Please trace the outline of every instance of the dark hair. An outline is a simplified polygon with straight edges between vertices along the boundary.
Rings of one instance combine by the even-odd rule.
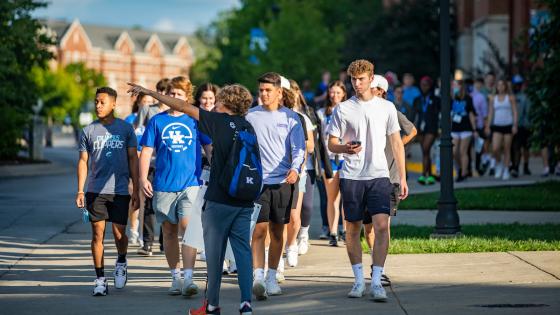
[[[247,113],[253,101],[253,97],[247,88],[242,85],[238,84],[231,85],[227,85],[221,88],[216,96],[216,101],[221,103],[235,115],[245,116]]]
[[[475,82],[478,83],[484,83],[484,79],[480,77],[479,77],[475,79]]]
[[[133,104],[132,109],[132,113],[136,113],[139,111],[140,105],[141,102],[144,97],[148,95],[147,94],[140,92],[137,96]]]
[[[194,105],[194,106],[199,107],[200,107],[200,99],[202,96],[203,92],[208,91],[214,92],[213,93],[216,98],[219,90],[218,86],[208,82],[204,83],[198,87],[195,94]]]
[[[328,87],[327,91],[336,86],[341,88],[343,91],[345,95],[343,100],[342,101],[346,100],[347,94],[346,88],[344,83],[339,80],[338,80],[331,82],[328,86]],[[325,104],[325,114],[327,115],[331,115],[334,109],[334,107],[338,104],[333,104],[330,98],[331,97],[327,97]]]
[[[96,93],[96,96],[103,93],[107,94],[115,100],[117,99],[117,92],[113,89],[109,87],[99,87],[101,88],[97,88],[95,95]]]
[[[169,85],[171,80],[168,78],[164,78],[160,80],[159,80],[156,85],[156,91],[159,92],[163,91],[167,91]]]
[[[272,84],[276,87],[281,87],[281,78],[279,74],[274,72],[269,72],[262,75],[262,76],[258,78],[258,82],[261,83],[267,83]]]

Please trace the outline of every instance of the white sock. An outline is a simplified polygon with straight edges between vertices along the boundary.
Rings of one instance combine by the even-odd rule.
[[[245,305],[248,305],[250,308],[251,306],[250,302],[246,301],[245,301],[241,303],[240,304],[240,309],[239,307],[240,311]]]
[[[357,263],[359,264],[352,265],[352,269],[354,274],[356,284],[357,283],[363,283],[365,282],[363,272],[363,267],[361,263]]]
[[[381,285],[381,277],[383,273],[383,269],[385,269],[381,266],[373,266],[373,272],[372,281],[371,285],[374,286],[374,285],[379,286]]]
[[[253,276],[255,280],[263,280],[264,278],[264,269],[262,268],[256,268],[253,273]]]
[[[496,165],[496,160],[493,158],[491,158],[490,161],[490,168],[494,168]]]
[[[308,233],[309,227],[301,227],[300,230],[300,237],[307,237],[308,239]]]
[[[217,309],[219,307],[208,304],[207,309],[209,311],[213,311]]]
[[[173,279],[177,279],[180,278],[180,269],[170,269],[170,273],[171,273]]]
[[[267,275],[267,280],[275,280],[276,278],[276,276],[277,270],[273,269],[271,269],[269,268]]]
[[[193,275],[193,269],[187,268],[189,269],[185,268],[183,270],[185,280],[186,279],[192,279]]]

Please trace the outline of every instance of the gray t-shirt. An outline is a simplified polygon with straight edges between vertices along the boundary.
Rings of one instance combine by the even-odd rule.
[[[133,124],[135,128],[140,128],[143,130],[147,125],[150,119],[161,112],[160,107],[159,109],[159,104],[155,104],[141,107],[135,120]]]
[[[389,168],[390,178],[390,182],[398,184],[400,183],[400,178],[397,166],[395,161],[390,143],[389,137],[387,137],[387,142],[388,144],[385,149],[385,153],[387,161]],[[415,126],[407,118],[404,114],[397,110],[398,123],[402,131],[405,135],[409,135],[412,131]]]
[[[129,172],[128,155],[128,148],[136,148],[137,144],[136,136],[131,125],[120,119],[116,118],[110,125],[103,125],[98,120],[83,128],[80,136],[79,151],[88,153],[90,163],[88,180],[87,185],[87,192],[104,194],[109,194],[128,195]]]

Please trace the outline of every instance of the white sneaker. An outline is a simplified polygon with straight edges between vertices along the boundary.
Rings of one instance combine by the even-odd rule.
[[[228,274],[232,274],[237,272],[237,267],[235,261],[231,261],[230,259],[228,269]]]
[[[298,263],[298,249],[297,245],[290,245],[286,250],[286,252],[287,262],[290,267],[296,267]]]
[[[268,278],[265,282],[266,286],[266,291],[269,296],[280,295],[282,294],[282,291],[276,279],[277,278],[272,279]]]
[[[92,295],[95,296],[106,296],[108,293],[108,282],[106,278],[102,277],[103,278],[99,278],[95,279],[94,283],[94,287]]]
[[[495,179],[500,179],[502,177],[503,171],[503,167],[501,163],[500,163],[496,165],[495,172]]]
[[[283,283],[285,281],[285,277],[283,272],[279,272],[277,271],[276,275],[276,279],[278,283]]]
[[[374,285],[371,287],[370,296],[375,302],[385,302],[387,301],[387,297],[386,292],[382,285]]]
[[[140,244],[139,239],[139,233],[137,231],[131,230],[130,229],[130,234],[131,236],[129,238],[129,242],[131,245],[138,246]]]
[[[366,287],[364,282],[355,282],[351,290],[348,294],[347,296],[350,298],[361,298],[365,293]]]
[[[198,286],[194,283],[192,278],[185,278],[183,281],[181,292],[182,295],[188,297],[195,295],[198,293]]]
[[[308,252],[309,248],[309,236],[307,235],[303,235],[298,241],[298,254],[300,255],[304,255]]]
[[[179,278],[173,278],[171,287],[170,288],[168,291],[168,294],[171,295],[180,295],[182,292],[183,283],[183,279]]]
[[[228,275],[229,273],[228,269],[228,265],[226,261],[227,260],[224,260],[222,270],[222,274],[224,275]]]
[[[127,264],[126,262],[124,263],[116,263],[114,274],[114,285],[116,289],[120,289],[124,288],[127,282]]]
[[[502,180],[506,181],[510,179],[510,174],[509,170],[506,169],[506,171],[505,169],[502,175]]]
[[[267,293],[265,282],[261,279],[256,279],[253,281],[252,292],[257,300],[266,300],[268,296]]]
[[[197,259],[200,261],[206,261],[205,251],[201,251],[198,255]]]

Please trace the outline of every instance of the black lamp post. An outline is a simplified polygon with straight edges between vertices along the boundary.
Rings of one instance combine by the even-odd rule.
[[[441,123],[442,131],[440,147],[440,171],[441,175],[440,188],[440,196],[438,202],[438,212],[436,218],[436,226],[434,230],[434,236],[448,236],[460,234],[459,216],[457,210],[457,202],[454,195],[453,170],[453,146],[451,138],[450,99],[450,82],[451,78],[450,59],[450,35],[449,0],[440,0],[440,60],[441,82]]]

